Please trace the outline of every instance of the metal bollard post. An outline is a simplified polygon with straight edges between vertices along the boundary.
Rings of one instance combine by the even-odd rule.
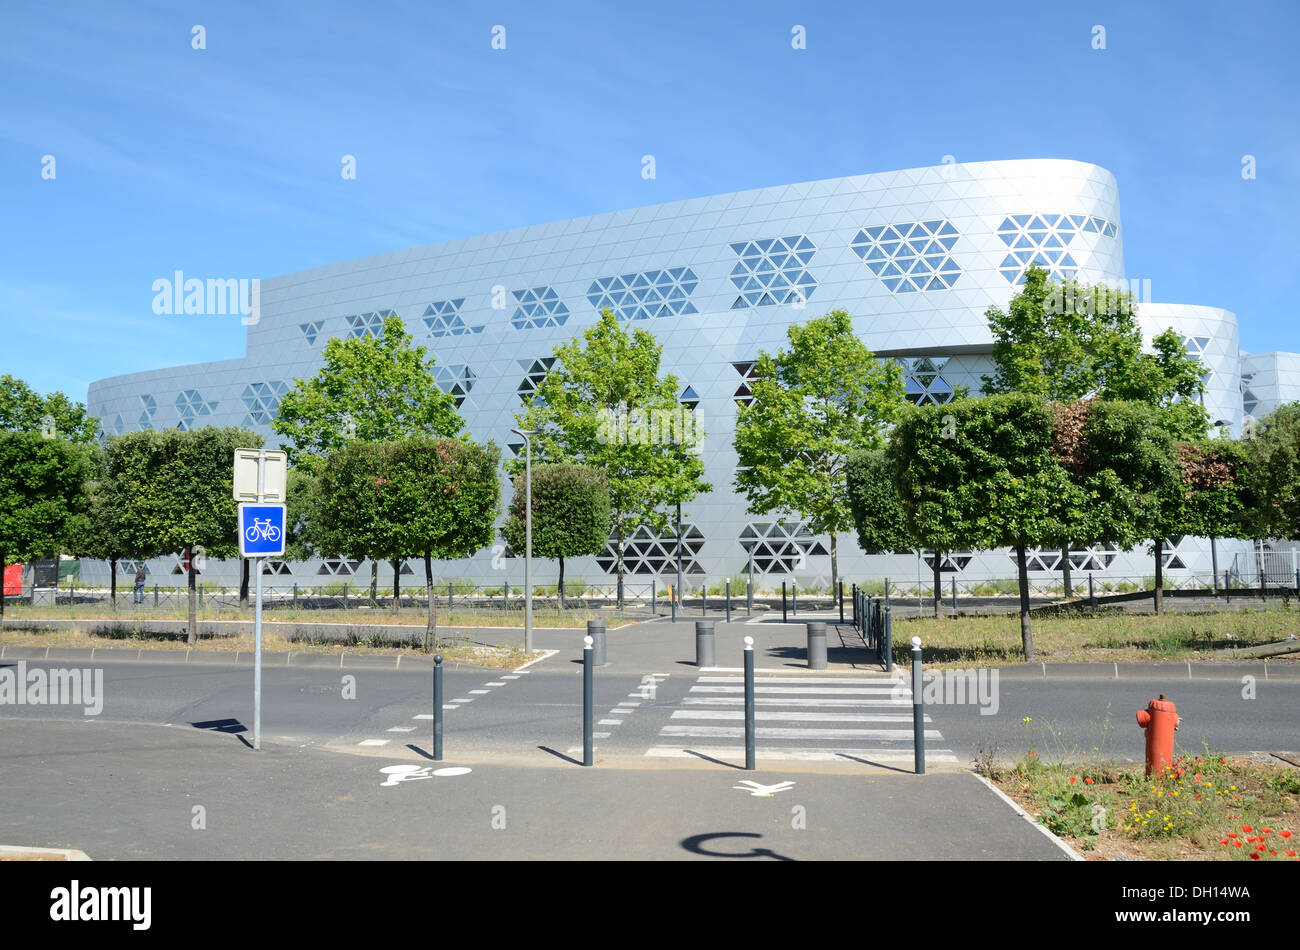
[[[716,665],[715,658],[715,643],[714,622],[709,620],[698,620],[695,625],[696,639],[696,662],[697,668],[712,667]]]
[[[159,586],[155,584],[154,591],[154,606],[158,606],[159,602]]]
[[[296,582],[293,585],[293,605],[296,609],[299,603],[298,598],[299,594],[298,585]]]
[[[921,638],[913,637],[911,641],[912,647],[912,678],[914,741],[914,766],[916,774],[925,774],[925,748],[922,667]]]
[[[349,607],[348,590],[348,583],[344,581],[343,586],[343,607],[346,611]]]
[[[744,638],[744,686],[745,708],[746,758],[745,770],[755,771],[755,734],[754,661],[753,638],[748,636]]]
[[[509,604],[510,588],[508,580],[505,580],[503,588],[503,606],[505,610],[509,610]]]
[[[1095,606],[1096,604],[1096,599],[1094,593],[1094,581],[1092,572],[1089,572],[1088,576],[1089,592],[1089,601],[1090,605]]]
[[[747,616],[751,616],[753,608],[753,587],[752,580],[746,580],[746,604]]]
[[[434,704],[433,721],[434,725],[433,742],[434,748],[433,755],[434,761],[441,761],[443,757],[442,749],[443,741],[443,658],[441,654],[437,654],[434,658],[435,665],[434,672]]]
[[[796,617],[798,612],[797,603],[797,583],[792,581],[791,584],[791,611]]]
[[[727,624],[731,622],[731,601],[730,582],[729,579],[725,582],[725,615]]]
[[[670,585],[669,588],[671,612],[671,620],[674,624],[677,619],[677,590]]]
[[[606,625],[604,620],[587,620],[587,634],[593,644],[593,656],[595,665],[600,666],[606,665]]]
[[[657,616],[657,578],[652,578],[650,605],[652,616]]]
[[[955,576],[951,578],[951,597],[953,614],[955,615],[957,611],[957,589],[956,580]]]
[[[855,582],[852,586],[852,595],[851,599],[852,607],[852,619],[854,627],[858,627],[859,622],[858,599],[858,592]]]
[[[453,608],[454,586],[453,582],[448,582],[448,611],[451,612]]]
[[[1225,569],[1224,574],[1224,589],[1227,603],[1231,603],[1230,571]]]
[[[838,592],[837,600],[838,604],[839,620],[841,624],[844,622],[844,596],[842,579],[838,584]]]
[[[583,766],[589,767],[593,765],[593,641],[588,635],[584,640],[583,694],[584,700],[583,740],[584,748]]]
[[[886,604],[884,608],[883,629],[884,647],[886,663],[886,673],[893,673],[894,663],[892,653],[892,632],[891,609],[890,605]]]
[[[827,657],[826,624],[820,621],[808,622],[806,626],[807,636],[807,652],[809,669],[822,670],[827,668]]]
[[[701,616],[707,616],[707,580],[701,582],[702,609]]]
[[[782,611],[783,623],[787,622],[788,617],[787,614],[787,581],[782,581]]]

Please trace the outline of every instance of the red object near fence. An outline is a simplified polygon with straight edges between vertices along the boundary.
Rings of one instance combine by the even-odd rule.
[[[5,565],[3,580],[3,595],[21,595],[21,590],[22,575],[23,565],[22,564]]]

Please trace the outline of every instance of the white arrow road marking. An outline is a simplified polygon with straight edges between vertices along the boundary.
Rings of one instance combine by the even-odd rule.
[[[791,789],[796,783],[792,781],[785,781],[770,785],[764,785],[752,780],[742,780],[739,784],[735,785],[733,789],[746,791],[750,793],[752,797],[770,797],[779,792]]]

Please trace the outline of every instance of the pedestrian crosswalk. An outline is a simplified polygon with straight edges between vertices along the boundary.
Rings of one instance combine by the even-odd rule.
[[[785,669],[755,672],[755,748],[757,760],[836,761],[911,767],[914,758],[912,697],[908,679],[903,673],[850,675],[793,674]],[[653,757],[701,757],[732,761],[745,759],[744,678],[737,670],[703,670],[645,755]],[[960,764],[951,750],[942,746],[942,735],[925,716],[926,766]]]

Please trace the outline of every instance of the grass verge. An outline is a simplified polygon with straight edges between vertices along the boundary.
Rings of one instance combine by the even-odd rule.
[[[124,627],[111,635],[100,635],[79,631],[31,631],[7,629],[0,633],[0,644],[14,646],[89,649],[122,649],[181,650],[192,649],[207,652],[252,652],[255,648],[253,635],[202,636],[192,648],[187,645],[184,634],[143,634]],[[342,640],[313,640],[291,639],[273,631],[263,629],[263,651],[268,652],[335,654],[345,653],[379,655],[425,655],[422,637],[404,640],[387,640],[369,636],[352,636]],[[468,642],[445,642],[437,649],[448,663],[463,663],[494,668],[515,669],[529,659],[522,647],[497,647]]]
[[[1087,764],[1046,764],[1031,752],[1009,769],[983,767],[979,770],[1053,833],[1087,857],[1099,860],[1186,860],[1295,861],[1300,847],[1300,769],[1226,757],[1207,748],[1202,755],[1180,755],[1163,775],[1145,778],[1143,765]]]
[[[1035,617],[1032,623],[1036,662],[1129,662],[1187,660],[1198,662],[1231,659],[1215,652],[1230,647],[1245,647],[1284,640],[1293,635],[1300,636],[1300,610],[1284,605],[1254,611],[1164,614],[1159,616],[1106,611],[1087,615]],[[921,618],[896,622],[892,628],[897,663],[910,663],[909,638],[919,635],[923,642],[927,667],[965,667],[994,666],[1025,662],[1018,616],[965,616],[952,619]],[[1270,662],[1300,662],[1299,653],[1270,658]]]

